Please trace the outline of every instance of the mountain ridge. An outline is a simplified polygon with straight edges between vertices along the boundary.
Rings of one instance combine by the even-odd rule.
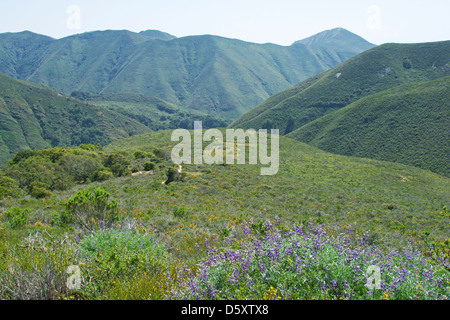
[[[211,35],[189,36],[165,40],[155,39],[148,35],[156,33],[161,37],[160,31],[149,30],[138,33],[125,30],[103,30],[72,35],[59,39],[44,39],[37,36],[33,39],[31,47],[22,49],[28,54],[22,59],[17,59],[6,54],[0,62],[0,71],[15,78],[38,83],[54,88],[66,94],[76,91],[84,91],[98,94],[107,93],[133,93],[156,97],[181,106],[229,119],[234,119],[270,96],[297,83],[338,64],[359,53],[361,49],[323,48],[311,47],[301,44],[282,46],[274,44],[257,44],[240,40]],[[17,49],[7,36],[0,34],[0,53]]]

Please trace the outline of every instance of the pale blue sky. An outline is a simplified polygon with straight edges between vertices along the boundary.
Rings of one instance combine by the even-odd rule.
[[[171,0],[157,1],[129,0],[125,1],[103,0],[98,1],[78,0],[0,0],[0,33],[28,30],[58,38],[87,31],[111,29],[125,29],[138,32],[142,30],[155,29],[167,32],[179,37],[190,35],[210,34],[259,43],[271,42],[282,45],[289,45],[293,42],[321,31],[337,27],[345,28],[376,44],[391,42],[409,43],[445,40],[450,40],[450,0],[351,0],[331,1],[309,0]]]

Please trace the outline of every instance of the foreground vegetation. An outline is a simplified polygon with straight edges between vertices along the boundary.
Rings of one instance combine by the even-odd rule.
[[[280,170],[276,176],[261,176],[259,165],[184,165],[180,171],[170,160],[171,143],[169,130],[120,140],[103,148],[91,145],[22,152],[16,155],[1,172],[0,253],[0,297],[7,299],[142,299],[187,298],[336,299],[448,299],[448,256],[450,248],[449,179],[433,173],[398,164],[334,155],[286,138],[280,138]],[[370,263],[381,267],[382,290],[374,291],[366,287],[367,267]],[[66,280],[75,275],[78,266],[81,277],[80,289],[71,290]],[[79,168],[91,168],[85,173]]]

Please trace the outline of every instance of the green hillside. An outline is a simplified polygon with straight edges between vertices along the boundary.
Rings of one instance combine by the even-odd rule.
[[[314,241],[314,252],[296,257],[301,259],[326,259],[301,272],[302,278],[284,276],[291,268],[288,258],[284,263],[263,261],[272,270],[271,277],[265,277],[253,260],[247,261],[258,282],[262,292],[254,291],[255,298],[262,298],[271,286],[280,290],[277,280],[298,283],[308,282],[309,289],[296,290],[297,294],[312,298],[320,293],[311,292],[321,280],[346,280],[351,286],[352,296],[335,291],[336,298],[356,299],[366,297],[365,278],[354,266],[365,272],[367,259],[359,259],[358,251],[375,255],[375,264],[382,263],[387,256],[398,259],[385,266],[399,266],[400,257],[409,267],[407,280],[400,288],[396,277],[387,277],[397,269],[390,269],[383,274],[388,291],[391,281],[397,292],[387,291],[390,297],[422,298],[416,292],[418,284],[424,287],[430,282],[410,265],[418,260],[410,255],[424,253],[429,267],[436,271],[443,269],[438,259],[439,252],[449,252],[450,218],[446,207],[450,200],[450,179],[417,168],[394,163],[336,155],[285,137],[280,137],[280,166],[278,174],[271,176],[260,176],[260,165],[184,165],[179,173],[168,157],[175,142],[170,141],[171,131],[159,131],[118,140],[102,149],[90,146],[21,152],[1,171],[0,182],[14,187],[0,189],[4,193],[1,202],[0,229],[2,259],[0,263],[0,283],[10,285],[0,286],[0,297],[9,299],[43,293],[22,289],[37,283],[48,283],[38,277],[43,270],[52,275],[51,290],[44,294],[81,299],[149,299],[165,299],[172,290],[184,285],[182,273],[190,266],[194,273],[187,278],[201,275],[198,264],[217,249],[230,250],[234,255],[244,254],[250,244],[263,244],[289,235],[294,230],[310,235],[331,237],[325,243]],[[59,285],[59,270],[66,270],[69,265],[78,265],[84,276],[79,290],[68,292],[65,279]],[[343,267],[350,267],[348,272],[335,274],[333,261],[338,258],[332,235],[342,235],[347,246]],[[280,247],[271,246],[259,253],[262,258],[272,253],[287,254],[288,250],[272,251]],[[225,280],[226,288],[239,289],[233,282]],[[29,270],[26,282],[22,282],[21,270]],[[83,172],[76,170],[80,163],[88,164]],[[329,253],[328,258],[321,256],[321,247]],[[292,250],[297,242],[285,240]],[[422,290],[433,294],[440,288]],[[447,274],[439,271],[438,276],[447,278]],[[40,250],[42,245],[50,250]],[[278,294],[284,298],[284,290]],[[234,298],[242,297],[236,292]]]
[[[412,165],[444,175],[449,177],[450,147],[449,111],[450,107],[450,77],[446,77],[428,82],[421,82],[400,86],[377,93],[361,99],[345,107],[320,118],[305,125],[287,136],[307,143],[330,152],[361,157],[366,157]]]
[[[50,44],[54,42],[55,39],[27,31],[16,33],[6,33],[0,34],[0,72],[5,74],[14,78],[26,79],[28,77],[36,70],[36,66],[40,65],[43,61],[47,53],[46,50]]]
[[[33,34],[0,34],[0,50],[11,52],[24,52],[25,59],[16,59],[16,56],[5,55],[0,64],[0,71],[10,76],[42,84],[56,89],[67,94],[77,91],[96,93],[128,93],[154,96],[187,108],[230,119],[235,119],[270,96],[314,75],[330,68],[361,52],[365,48],[374,46],[355,35],[338,38],[322,47],[310,47],[300,43],[289,46],[281,46],[273,44],[257,44],[210,35],[176,38],[166,34],[153,30],[136,33],[124,30],[108,30],[79,34],[56,40]],[[26,36],[28,41],[11,40],[12,35],[19,40]],[[362,42],[362,46],[354,46],[353,41]]]
[[[154,131],[160,130],[181,128],[188,129],[193,129],[193,121],[202,121],[204,129],[219,127],[225,127],[230,123],[221,119],[199,112],[178,106],[158,98],[134,94],[96,94],[81,92],[73,92],[71,96],[80,100],[88,102],[95,105],[104,107],[136,120],[145,125]]]
[[[82,143],[105,144],[113,140],[131,135],[151,131],[147,127],[137,121],[113,111],[65,96],[49,88],[13,79],[0,73],[0,165],[4,164],[17,152],[28,149],[41,149],[56,146],[66,146],[77,145]]]
[[[256,128],[267,127],[279,128],[281,134],[287,134],[304,125],[329,113],[344,107],[366,96],[400,85],[420,81],[433,80],[450,74],[450,41],[416,44],[385,44],[366,51],[323,73],[313,77],[289,89],[276,94],[251,110],[233,123],[230,127]]]

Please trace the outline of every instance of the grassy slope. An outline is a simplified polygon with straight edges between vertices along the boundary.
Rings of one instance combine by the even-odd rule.
[[[257,222],[279,216],[286,226],[310,220],[342,227],[350,225],[360,231],[369,231],[375,241],[393,243],[411,235],[422,242],[426,237],[443,240],[450,237],[450,217],[438,213],[449,203],[450,179],[413,167],[387,162],[331,154],[297,141],[280,137],[280,170],[275,176],[261,176],[259,165],[185,165],[183,170],[187,175],[185,181],[174,182],[168,185],[160,184],[165,178],[169,162],[161,161],[153,174],[122,177],[75,187],[67,191],[53,191],[53,198],[41,200],[4,200],[1,205],[6,209],[10,206],[19,205],[30,208],[31,213],[38,209],[40,221],[47,224],[53,214],[62,210],[62,201],[70,197],[77,190],[97,186],[101,186],[111,193],[112,197],[118,200],[121,211],[154,232],[164,235],[174,252],[186,259],[195,252],[194,244],[202,242],[213,233],[220,234],[225,229],[232,230],[240,222],[252,219]],[[156,148],[169,151],[175,143],[170,141],[171,131],[160,131],[153,133],[134,136],[116,141],[104,148],[105,152],[121,152],[131,158],[135,150],[152,151]],[[176,209],[184,209],[187,214],[182,217],[173,216]],[[144,160],[134,160],[132,166],[140,166]]]
[[[106,144],[115,139],[127,137],[132,134],[144,133],[150,131],[147,127],[132,119],[104,108],[88,104],[62,95],[52,89],[21,81],[16,80],[0,74],[0,164],[5,164],[11,156],[21,150],[47,148],[53,146],[63,146],[76,145],[82,143]]]
[[[276,228],[290,228],[300,223],[322,222],[329,233],[342,232],[344,236],[368,233],[369,243],[379,245],[384,250],[384,243],[397,246],[407,254],[413,248],[428,249],[433,240],[440,241],[450,237],[450,217],[443,213],[442,206],[449,203],[450,179],[429,172],[400,164],[335,155],[281,136],[281,164],[279,173],[274,176],[260,176],[258,166],[248,165],[187,165],[182,168],[187,177],[183,181],[161,184],[170,163],[161,159],[153,174],[116,178],[100,183],[81,184],[67,191],[54,191],[52,198],[36,199],[28,197],[2,200],[0,212],[4,213],[10,207],[18,206],[29,209],[30,215],[24,228],[11,230],[4,214],[0,220],[2,244],[5,260],[0,266],[5,279],[9,279],[9,266],[33,266],[44,253],[66,262],[59,270],[66,270],[68,265],[83,262],[82,273],[90,275],[97,271],[92,278],[99,298],[116,297],[137,297],[149,299],[148,286],[161,288],[160,283],[152,281],[154,269],[143,269],[145,279],[129,262],[128,258],[138,252],[140,246],[128,246],[123,255],[116,256],[124,247],[105,241],[103,246],[113,252],[101,251],[103,258],[87,261],[69,254],[54,256],[56,250],[65,250],[62,239],[83,239],[85,243],[93,241],[85,231],[61,228],[57,222],[65,203],[77,190],[100,186],[105,188],[118,203],[120,213],[127,218],[118,222],[122,229],[115,229],[126,243],[132,239],[125,237],[127,228],[148,232],[157,237],[180,262],[180,267],[187,265],[194,268],[205,255],[207,241],[214,247],[221,246],[228,233],[234,236],[233,243],[235,250],[242,244],[242,223],[251,221],[257,227],[268,220],[273,222],[280,218]],[[134,150],[152,151],[156,148],[169,150],[174,143],[170,142],[171,131],[162,131],[150,134],[138,135],[114,142],[103,149],[108,152],[119,151],[131,158]],[[21,247],[27,237],[46,233],[56,240],[49,245],[50,253]],[[115,273],[116,269],[124,271],[124,275],[118,283]],[[133,160],[133,165],[140,165],[149,159]],[[416,239],[408,244],[403,240],[410,235]],[[107,291],[118,290],[123,294],[115,294]],[[141,233],[136,233],[137,239],[142,240]],[[158,295],[152,295],[153,299],[163,298]],[[355,247],[363,249],[356,242]],[[64,285],[67,277],[64,272]]]
[[[91,103],[95,105],[104,107],[136,120],[145,125],[154,131],[167,129],[186,128],[193,128],[193,121],[202,121],[204,128],[221,127],[227,126],[228,122],[205,114],[184,108],[158,98],[134,94],[102,94],[98,95],[94,94],[79,92],[73,92],[72,97]]]
[[[412,165],[444,175],[449,177],[450,134],[449,129],[450,87],[449,89],[450,76],[428,82],[420,82],[396,87],[361,99],[345,107],[309,123],[288,135],[295,139],[334,153],[378,159]]]
[[[135,93],[162,98],[178,105],[234,119],[271,95],[311,76],[338,64],[360,52],[360,49],[344,49],[308,47],[302,44],[287,46],[280,46],[272,44],[254,44],[238,40],[206,35],[162,40],[154,39],[151,34],[144,32],[139,34],[123,30],[119,31],[91,32],[50,41],[36,52],[34,47],[22,47],[31,57],[38,53],[39,61],[23,60],[33,71],[22,72],[21,64],[11,64],[9,58],[0,66],[0,70],[12,76],[50,86],[68,94],[74,91],[84,91],[96,93]],[[14,44],[5,39],[3,46],[15,48]]]
[[[450,232],[448,221],[436,213],[449,201],[450,181],[446,178],[413,167],[367,159],[354,158],[331,154],[291,139],[280,137],[280,170],[276,176],[260,176],[259,166],[245,165],[186,166],[183,170],[189,174],[186,182],[179,182],[164,186],[159,183],[165,177],[160,175],[137,178],[128,178],[107,182],[103,185],[132,210],[147,212],[153,226],[166,232],[179,228],[181,223],[185,225],[192,223],[202,226],[205,232],[218,232],[230,222],[251,217],[258,219],[279,216],[288,223],[310,218],[341,224],[356,223],[361,227],[384,236],[398,229],[405,234],[418,236],[425,230],[429,231],[436,237],[448,237]],[[163,131],[147,135],[140,135],[115,142],[106,147],[106,151],[132,151],[138,149],[150,151],[155,147],[171,149],[170,132]],[[171,215],[176,208],[185,208],[190,214],[185,222],[175,221]]]
[[[414,44],[385,44],[364,52],[350,59],[330,70],[309,79],[285,91],[280,92],[254,108],[231,125],[233,127],[253,128],[257,129],[262,127],[269,119],[273,124],[273,128],[279,128],[281,134],[286,134],[326,114],[341,108],[361,98],[400,85],[420,81],[432,80],[450,74],[450,41],[432,43]],[[412,68],[405,68],[404,63],[405,57],[411,62]],[[292,123],[291,128],[286,131],[290,119]]]

